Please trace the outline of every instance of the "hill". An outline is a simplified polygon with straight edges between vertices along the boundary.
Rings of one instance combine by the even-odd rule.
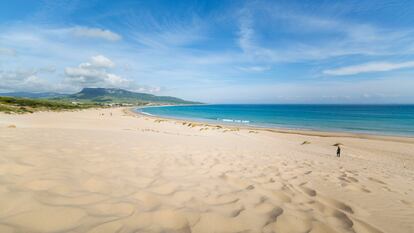
[[[158,96],[150,94],[133,92],[121,89],[111,88],[83,88],[80,92],[75,94],[69,95],[62,98],[68,99],[74,101],[86,101],[102,103],[121,103],[142,104],[146,103],[169,104],[197,104],[197,102],[188,101],[174,97],[168,96]]]
[[[179,98],[168,96],[158,96],[150,94],[133,92],[121,89],[111,88],[83,88],[80,92],[73,94],[65,94],[50,92],[37,93],[27,92],[0,93],[0,96],[23,98],[38,99],[46,99],[58,101],[77,102],[89,103],[106,104],[111,104],[115,103],[122,104],[158,104],[200,104],[197,102],[187,101]]]

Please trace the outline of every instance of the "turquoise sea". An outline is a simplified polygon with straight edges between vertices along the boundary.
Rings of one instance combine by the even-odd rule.
[[[256,105],[238,104],[236,105],[198,105],[176,106],[151,107],[139,108],[137,111],[148,114],[165,117],[181,119],[198,120],[217,123],[240,124],[252,126],[297,129],[328,131],[336,131],[360,133],[373,134],[414,136],[414,105]]]

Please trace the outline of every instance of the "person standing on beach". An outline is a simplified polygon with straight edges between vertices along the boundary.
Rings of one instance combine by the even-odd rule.
[[[341,149],[339,145],[337,148],[337,157],[340,157],[341,151]]]

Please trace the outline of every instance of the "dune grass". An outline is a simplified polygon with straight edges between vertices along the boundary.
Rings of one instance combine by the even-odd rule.
[[[84,109],[94,107],[101,107],[101,105],[93,104],[74,104],[70,102],[64,101],[59,101],[40,99],[19,98],[11,97],[0,97],[0,112],[11,113],[16,113],[20,114],[27,113],[32,113],[38,111],[58,111],[71,110]]]

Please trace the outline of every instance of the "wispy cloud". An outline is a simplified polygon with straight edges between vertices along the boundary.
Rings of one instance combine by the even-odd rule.
[[[1,48],[0,46],[0,55],[9,56],[16,56],[16,51],[14,49],[6,48]]]
[[[379,62],[365,63],[363,64],[350,66],[342,67],[334,69],[328,69],[323,71],[324,74],[331,75],[338,75],[336,76],[345,75],[353,75],[362,73],[377,72],[391,71],[394,70],[406,68],[413,68],[414,66],[414,61],[409,61],[407,62],[394,63],[388,62]]]
[[[79,37],[92,38],[102,39],[110,41],[117,41],[123,39],[120,35],[109,30],[97,28],[80,27],[77,27],[70,29],[71,33],[75,36]]]
[[[246,72],[262,72],[267,71],[271,69],[271,67],[267,66],[248,66],[246,67],[238,67],[239,70]]]
[[[376,56],[410,54],[414,54],[412,47],[412,39],[414,36],[414,30],[409,28],[400,29],[383,27],[366,22],[350,21],[335,17],[320,16],[307,14],[307,12],[296,11],[277,4],[269,3],[251,3],[246,5],[244,9],[240,11],[238,19],[239,23],[238,43],[245,55],[264,62],[279,63],[286,63],[322,60],[343,56]],[[286,36],[291,36],[292,38],[286,39]],[[264,27],[267,31],[262,31]]]
[[[252,16],[248,10],[244,10],[242,11],[241,12],[241,16],[239,19],[239,35],[238,42],[241,49],[245,52],[249,52],[256,47],[253,42],[253,39],[254,33]]]
[[[205,30],[208,25],[205,20],[201,20],[197,15],[192,12],[188,12],[188,17],[182,18],[172,14],[165,14],[162,19],[156,17],[156,14],[152,14],[145,12],[138,11],[138,12],[129,13],[122,21],[122,26],[128,30],[128,37],[137,43],[148,48],[159,49],[172,49],[188,45],[201,40],[205,39]]]

